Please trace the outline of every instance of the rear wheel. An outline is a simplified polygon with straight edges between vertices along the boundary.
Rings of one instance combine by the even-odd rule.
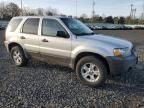
[[[16,46],[12,48],[11,51],[11,56],[16,66],[17,66],[21,67],[26,65],[28,61],[27,58],[26,58],[24,53],[21,47],[17,46]]]
[[[76,68],[76,71],[78,79],[84,84],[91,86],[98,86],[102,85],[105,81],[107,77],[107,69],[105,65],[102,60],[99,59],[95,57],[91,56],[88,56],[84,57],[78,61]]]

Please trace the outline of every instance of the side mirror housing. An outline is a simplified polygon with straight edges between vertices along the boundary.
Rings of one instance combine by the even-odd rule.
[[[57,36],[60,37],[64,38],[68,38],[68,34],[66,32],[62,31],[57,31]]]

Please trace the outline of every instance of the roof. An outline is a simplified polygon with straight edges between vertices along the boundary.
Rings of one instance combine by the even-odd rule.
[[[16,17],[12,17],[15,18],[73,18],[69,16],[18,16]]]

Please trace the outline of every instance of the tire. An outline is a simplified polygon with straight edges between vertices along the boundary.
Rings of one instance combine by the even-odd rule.
[[[26,57],[25,56],[24,52],[22,48],[18,46],[14,46],[11,50],[11,56],[15,64],[15,65],[19,67],[26,66],[28,61]]]
[[[107,69],[105,63],[100,59],[93,56],[87,56],[82,58],[78,61],[78,62],[76,66],[76,72],[77,76],[81,83],[82,83],[89,86],[96,87],[100,86],[105,82],[107,77],[107,72],[108,74]],[[90,68],[91,67],[93,68]]]

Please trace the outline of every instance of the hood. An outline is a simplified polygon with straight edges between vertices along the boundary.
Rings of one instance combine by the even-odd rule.
[[[95,34],[95,35],[81,36],[79,37],[87,41],[92,42],[102,43],[102,44],[111,46],[115,48],[121,48],[130,47],[128,48],[132,47],[132,43],[128,41],[123,39],[117,38],[111,36],[107,36],[99,34],[100,35]]]

